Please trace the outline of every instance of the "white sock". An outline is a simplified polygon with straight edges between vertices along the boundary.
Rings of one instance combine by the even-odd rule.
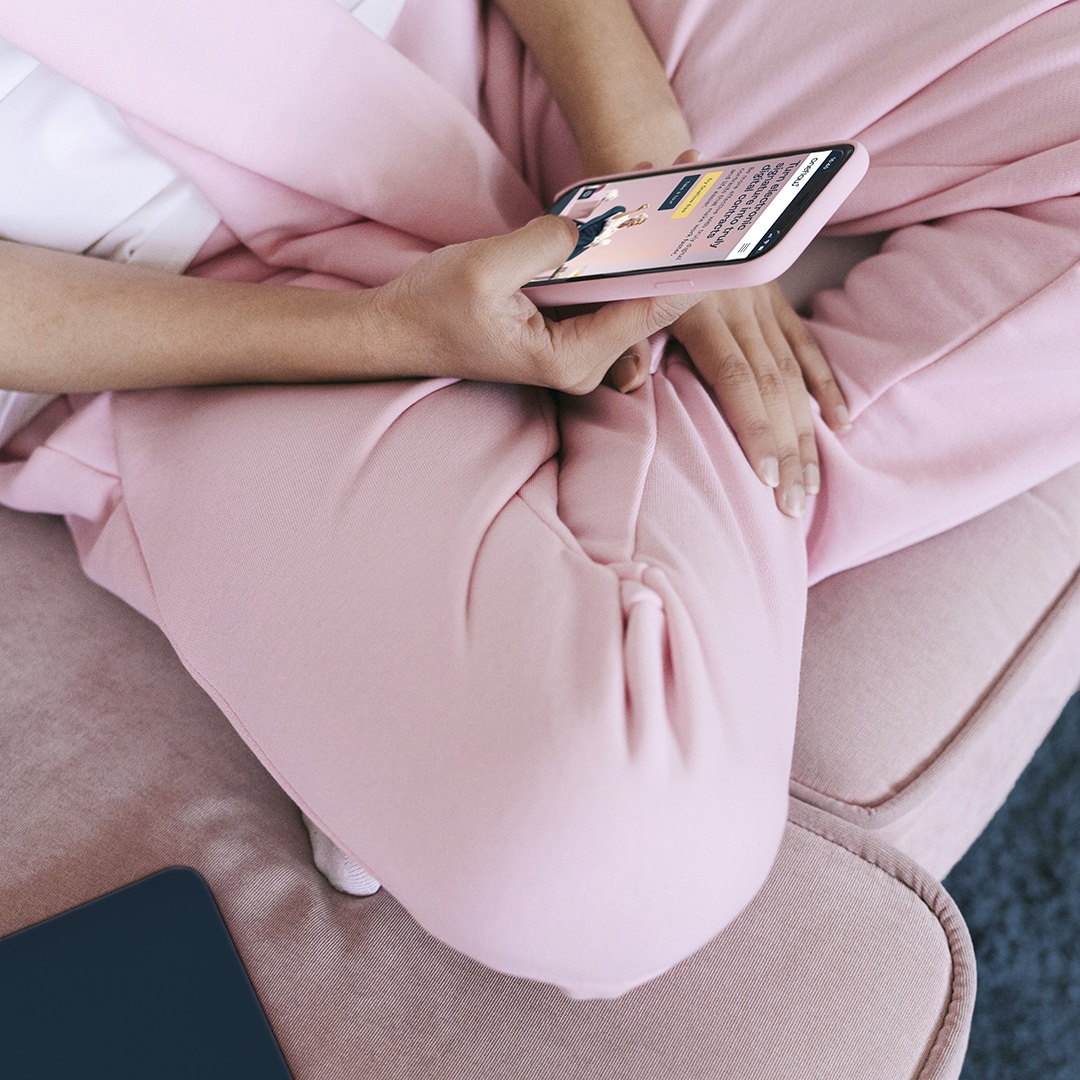
[[[352,896],[369,896],[382,887],[375,878],[332,842],[306,815],[301,814],[310,836],[314,863],[335,889]]]

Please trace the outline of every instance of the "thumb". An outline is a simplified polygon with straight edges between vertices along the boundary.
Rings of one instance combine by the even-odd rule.
[[[531,221],[514,232],[482,241],[485,268],[492,276],[492,282],[512,292],[534,279],[562,265],[573,251],[578,239],[578,227],[571,219],[553,215],[545,215]]]

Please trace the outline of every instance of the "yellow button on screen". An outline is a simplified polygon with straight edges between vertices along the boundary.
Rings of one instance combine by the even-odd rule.
[[[702,177],[689,193],[672,216],[675,219],[684,218],[690,215],[704,196],[722,174],[722,170],[708,173]]]

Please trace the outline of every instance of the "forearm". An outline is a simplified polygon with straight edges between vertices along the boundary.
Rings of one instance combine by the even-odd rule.
[[[421,259],[400,277],[377,289],[341,291],[242,284],[165,275],[79,256],[0,242],[0,389],[65,392],[232,383],[357,381],[414,377],[450,377],[544,386],[573,393],[591,391],[628,347],[667,326],[690,306],[683,298],[666,296],[617,302],[558,322],[545,318],[519,290],[523,284],[569,257],[577,237],[577,227],[565,219],[544,215],[509,234],[441,248]]]
[[[163,274],[75,255],[0,241],[0,388],[48,392],[67,392],[244,382],[296,382],[395,377],[418,373],[403,370],[403,358],[391,348],[380,347],[380,322],[366,293],[218,282]]]
[[[691,137],[661,63],[627,0],[543,0],[496,0],[532,52],[581,149],[586,175],[629,170],[645,159],[664,166],[691,146]]]

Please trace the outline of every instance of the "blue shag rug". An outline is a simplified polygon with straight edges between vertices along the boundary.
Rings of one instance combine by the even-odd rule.
[[[969,924],[977,958],[978,988],[970,1045],[961,1080],[1080,1080],[1080,692],[1071,701],[996,817],[944,882]]]

